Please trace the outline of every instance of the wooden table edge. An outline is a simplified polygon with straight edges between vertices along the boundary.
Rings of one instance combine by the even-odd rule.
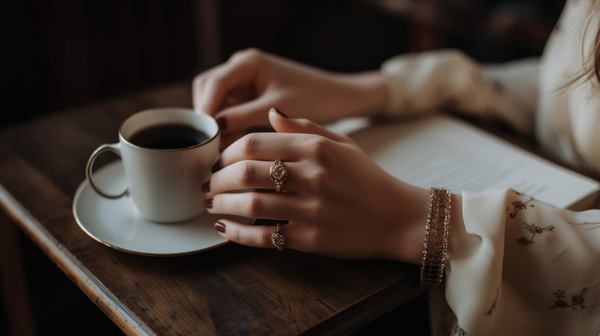
[[[0,184],[0,206],[5,212],[45,253],[111,320],[127,335],[156,335],[149,328],[132,313],[84,266],[56,239]]]

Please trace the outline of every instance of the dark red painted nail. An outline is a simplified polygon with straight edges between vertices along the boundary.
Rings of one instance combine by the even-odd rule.
[[[216,120],[216,121],[219,126],[221,130],[221,131],[225,131],[227,128],[227,120],[223,117],[221,117]]]
[[[220,221],[217,221],[215,224],[215,228],[218,232],[223,233],[227,232],[226,231],[226,227],[224,223]]]
[[[201,186],[201,190],[205,193],[206,193],[210,191],[210,180],[206,182]]]
[[[206,198],[203,203],[204,205],[207,209],[211,209],[213,206],[213,198]]]
[[[221,166],[220,161],[218,161],[212,166],[211,170],[213,174],[214,173],[220,170],[221,168]]]
[[[287,119],[289,119],[289,117],[282,112],[275,108],[270,109],[273,111],[274,111],[283,117]]]

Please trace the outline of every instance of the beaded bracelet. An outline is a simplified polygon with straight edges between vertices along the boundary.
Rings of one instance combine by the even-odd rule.
[[[421,266],[420,271],[420,284],[433,287],[438,285],[442,282],[446,258],[448,243],[448,236],[451,205],[451,195],[450,190],[431,188],[430,202],[428,216],[426,224],[424,246]]]

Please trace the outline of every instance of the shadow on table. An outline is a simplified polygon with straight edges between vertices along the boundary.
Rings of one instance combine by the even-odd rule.
[[[349,336],[376,335],[400,335],[423,336],[427,336],[431,335],[430,326],[428,302],[428,292],[424,292],[397,308],[391,311],[354,332]]]

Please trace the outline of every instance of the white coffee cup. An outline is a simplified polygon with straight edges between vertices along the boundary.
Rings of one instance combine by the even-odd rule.
[[[194,218],[206,210],[202,203],[207,196],[201,189],[203,183],[209,180],[212,167],[219,158],[220,128],[211,116],[194,113],[192,109],[180,108],[160,108],[143,111],[135,114],[124,121],[119,130],[119,143],[101,145],[95,150],[88,161],[86,172],[89,183],[98,194],[104,197],[114,199],[128,195],[132,197],[135,204],[141,215],[150,220],[160,222],[176,222]],[[159,149],[143,147],[130,142],[132,136],[143,130],[156,126],[174,124],[191,126],[207,135],[208,140],[189,147],[172,149]],[[106,151],[114,152],[122,158],[127,182],[126,188],[121,194],[111,195],[104,192],[93,182],[92,169],[96,157]]]

